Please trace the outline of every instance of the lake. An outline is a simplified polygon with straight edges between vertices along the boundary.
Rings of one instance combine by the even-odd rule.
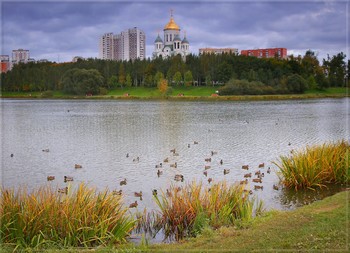
[[[55,187],[65,187],[64,176],[71,176],[75,180],[69,183],[74,187],[82,181],[100,190],[123,190],[126,206],[138,199],[138,210],[153,209],[155,205],[152,200],[152,189],[165,190],[172,184],[181,186],[193,180],[202,181],[204,185],[209,185],[207,179],[212,177],[214,183],[223,180],[233,183],[243,180],[243,176],[247,171],[241,169],[242,165],[248,164],[252,172],[257,171],[259,163],[265,163],[263,183],[263,190],[253,191],[254,196],[264,201],[267,208],[286,209],[292,208],[305,202],[305,196],[300,200],[296,195],[284,190],[277,191],[272,188],[272,184],[278,184],[277,168],[271,161],[277,161],[280,155],[289,155],[292,150],[300,150],[309,145],[344,139],[349,141],[349,98],[331,99],[242,102],[180,101],[68,100],[21,100],[1,99],[1,106],[1,173],[2,187],[13,187],[26,186],[31,189],[49,184]],[[184,182],[176,182],[174,178],[175,174],[184,174]],[[312,201],[328,191],[306,196]],[[143,200],[134,197],[134,191],[143,191]],[[163,174],[158,177],[156,165],[161,163]],[[55,175],[55,181],[47,182],[48,175]],[[205,166],[211,166],[206,177],[203,173]],[[120,186],[119,181],[127,178],[127,185]],[[224,176],[223,169],[230,169],[230,173]],[[74,169],[75,164],[83,165],[81,169]],[[271,167],[271,174],[266,173],[267,167]],[[169,151],[176,148],[176,156]],[[177,168],[169,167],[176,162]],[[211,158],[211,162],[206,162],[205,158]],[[170,163],[163,163],[167,157]],[[249,187],[253,188],[254,183],[250,183]]]

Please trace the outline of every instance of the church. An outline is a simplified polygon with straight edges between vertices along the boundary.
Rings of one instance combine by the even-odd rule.
[[[158,35],[154,43],[154,47],[153,58],[160,57],[165,58],[177,55],[181,55],[184,61],[189,53],[189,43],[185,34],[183,39],[180,38],[180,27],[175,23],[172,12],[171,14],[170,21],[166,24],[163,30],[164,31],[164,35],[163,39]]]

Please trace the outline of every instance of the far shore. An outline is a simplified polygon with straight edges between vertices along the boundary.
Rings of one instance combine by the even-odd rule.
[[[334,98],[339,98],[350,97],[349,90],[348,88],[329,88],[325,90],[310,90],[303,94],[291,94],[269,95],[243,95],[221,96],[215,93],[216,87],[202,87],[180,88],[176,89],[171,95],[167,96],[161,95],[156,88],[133,87],[131,88],[119,88],[111,91],[106,95],[92,95],[88,96],[68,95],[61,92],[52,92],[48,94],[45,92],[3,92],[0,96],[1,99],[71,99],[116,100],[165,100],[188,101],[249,101],[272,100],[286,100],[309,99]]]

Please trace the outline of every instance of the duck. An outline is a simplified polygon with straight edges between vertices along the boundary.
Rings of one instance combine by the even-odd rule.
[[[254,186],[255,191],[256,190],[260,189],[263,190],[263,186],[255,185]]]
[[[162,163],[158,164],[160,165],[155,165],[155,168],[162,168]]]
[[[273,189],[278,191],[279,189],[279,187],[277,185],[273,184]]]
[[[118,190],[115,190],[111,193],[114,195],[122,195],[122,190],[116,191]]]
[[[153,189],[152,192],[153,195],[156,196],[157,196],[158,192],[157,193],[157,189]]]
[[[169,158],[165,158],[163,161],[164,163],[168,163],[169,162]]]
[[[246,178],[253,176],[252,175],[252,173],[248,173],[243,176]]]
[[[190,144],[188,144],[188,148],[190,148]]]
[[[255,178],[251,180],[254,182],[257,183],[262,183],[262,180],[259,178]]]
[[[160,177],[160,175],[164,174],[162,173],[164,172],[158,169],[157,174],[158,177]]]
[[[68,176],[64,176],[64,182],[73,181],[73,177]]]
[[[224,175],[228,174],[230,171],[230,169],[224,169],[224,172],[223,170]]]
[[[75,169],[79,169],[82,168],[82,165],[76,164],[75,165]]]
[[[127,153],[126,156],[126,158],[129,158],[129,153]]]
[[[211,162],[211,158],[205,158],[205,162]]]
[[[138,157],[137,157],[133,159],[133,162],[139,162],[140,158]]]
[[[213,179],[212,178],[208,178],[208,183],[210,184],[211,183]]]
[[[268,167],[267,172],[269,175],[271,172],[271,171],[270,167]]]
[[[138,192],[134,192],[134,196],[137,197],[141,198],[139,199],[142,200],[142,194],[143,196],[142,191]]]
[[[129,207],[130,208],[135,208],[139,205],[138,204],[136,200],[135,202],[130,204]]]
[[[127,181],[125,177],[124,180],[123,179],[120,183],[121,187],[122,185],[126,185],[127,183]]]
[[[204,171],[203,173],[207,178],[207,171]]]
[[[47,181],[51,181],[55,179],[55,176],[47,176]]]
[[[261,171],[259,170],[255,172],[255,175],[260,175],[261,173]]]
[[[41,151],[45,152],[49,152],[49,149],[44,149]]]
[[[63,187],[65,188],[59,188],[58,191],[60,193],[67,194],[68,192],[68,187]]]
[[[220,165],[223,165],[223,160],[221,158],[220,162]]]
[[[262,163],[258,165],[259,168],[263,168],[265,165],[266,164]]]
[[[217,151],[211,151],[211,154],[212,156],[217,154]]]
[[[248,179],[247,179],[240,181],[241,186],[243,184],[248,184]]]
[[[175,164],[170,164],[170,167],[175,168],[177,168],[177,162],[173,163]]]
[[[194,141],[195,146],[196,145],[200,143],[198,141]]]
[[[174,178],[175,181],[179,181],[183,182],[184,180],[184,176],[181,174],[176,174]]]
[[[252,192],[254,191],[245,189],[242,191],[249,194],[250,195],[254,193]]]
[[[14,155],[15,154],[11,153],[10,157],[14,157]]]
[[[244,165],[243,164],[242,169],[247,170],[249,170],[249,165]]]
[[[211,166],[207,165],[205,166],[205,170],[207,170],[211,168]]]
[[[172,153],[176,153],[176,149],[174,148],[175,149],[171,149],[170,152]]]

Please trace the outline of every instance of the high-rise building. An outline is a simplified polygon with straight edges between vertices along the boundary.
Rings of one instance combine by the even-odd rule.
[[[166,58],[170,56],[181,55],[184,60],[189,53],[189,43],[185,35],[182,41],[180,35],[180,27],[175,23],[172,12],[171,14],[170,21],[166,24],[163,30],[164,32],[164,42],[159,35],[159,33],[154,43],[154,47],[153,58],[160,57]]]
[[[285,48],[268,48],[266,49],[257,49],[243,50],[241,51],[241,55],[258,57],[259,58],[271,58],[275,57],[285,59],[287,58],[287,49]]]
[[[146,40],[144,32],[136,27],[129,29],[124,31],[119,34],[114,35],[113,33],[109,33],[105,34],[100,38],[99,55],[100,59],[117,60],[126,60],[124,61],[140,59],[143,60],[146,54],[146,48],[145,44]]]
[[[19,49],[15,50],[12,50],[12,62],[13,64],[22,63],[28,63],[30,61],[30,57],[29,50]]]
[[[113,33],[106,33],[100,38],[99,47],[99,58],[103,59],[107,59],[112,60],[113,58]]]

